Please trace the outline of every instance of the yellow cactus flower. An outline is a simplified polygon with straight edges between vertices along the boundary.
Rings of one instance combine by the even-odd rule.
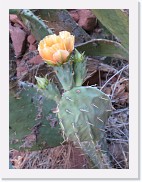
[[[62,63],[66,62],[68,57],[73,50],[74,48],[75,37],[74,36],[70,34],[70,32],[65,31],[61,31],[58,36],[54,34],[52,35],[47,36],[42,40],[40,42],[38,46],[38,50],[40,55],[43,59],[43,60],[49,64],[54,65],[62,64]]]

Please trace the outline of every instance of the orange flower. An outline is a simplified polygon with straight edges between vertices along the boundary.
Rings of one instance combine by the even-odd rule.
[[[43,59],[46,62],[50,64],[55,65],[61,64],[67,61],[67,59],[70,54],[73,51],[74,47],[74,43],[75,39],[73,35],[70,34],[70,32],[65,31],[61,31],[58,36],[54,34],[52,35],[47,36],[42,40],[41,40],[39,44],[38,49],[40,55]]]

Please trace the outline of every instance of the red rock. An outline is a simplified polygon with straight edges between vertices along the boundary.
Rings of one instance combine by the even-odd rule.
[[[30,44],[29,49],[29,51],[33,51],[37,49],[35,45]]]
[[[69,11],[70,16],[77,22],[79,21],[79,15],[77,10],[71,10],[73,11]]]
[[[28,31],[27,27],[23,24],[23,23],[18,17],[18,16],[14,14],[10,14],[9,17],[11,22],[15,24],[15,23],[20,25],[27,33]]]
[[[10,27],[10,33],[14,49],[14,50],[16,57],[22,56],[20,55],[23,53],[25,46],[26,34],[23,30],[18,27],[13,27],[11,24]]]
[[[30,62],[28,63],[39,65],[37,64],[43,63],[43,61],[40,55],[36,55],[38,56],[35,56],[27,62]]]
[[[13,14],[10,14],[9,17],[11,22],[16,23],[18,22],[16,21],[20,21],[17,15]]]
[[[34,36],[33,35],[29,35],[27,38],[27,40],[30,44],[34,44],[36,40]]]
[[[80,26],[85,30],[90,32],[91,31],[96,27],[97,23],[97,21],[95,15],[92,14],[91,10],[83,9],[79,10],[78,9],[79,18],[78,25]]]

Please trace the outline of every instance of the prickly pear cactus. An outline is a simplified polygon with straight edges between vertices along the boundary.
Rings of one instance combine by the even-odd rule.
[[[82,86],[84,80],[87,72],[86,67],[86,63],[87,61],[83,53],[81,54],[76,49],[73,55],[70,55],[74,48],[74,39],[72,35],[66,31],[62,31],[58,36],[54,35],[44,39],[45,43],[42,45],[43,41],[39,43],[39,52],[47,64],[51,64],[63,88],[62,95],[58,94],[59,101],[55,99],[57,103],[56,113],[58,113],[59,123],[61,127],[64,140],[68,140],[72,141],[82,149],[84,153],[88,155],[95,165],[94,168],[104,169],[106,168],[110,168],[108,156],[107,151],[107,145],[105,139],[105,123],[110,115],[111,109],[111,104],[110,100],[107,95],[102,92],[96,88],[88,86],[86,87]],[[55,98],[53,92],[48,91],[49,83],[45,78],[36,78],[38,85],[43,89],[47,96],[52,95],[52,98]],[[51,50],[49,55],[46,51],[45,47]],[[50,40],[52,38],[57,41],[54,42]],[[56,47],[55,52],[53,51],[53,47]],[[46,46],[51,44],[52,43],[52,47]],[[69,56],[66,57],[65,51]],[[58,55],[58,59],[55,59],[57,54]],[[62,47],[62,43],[65,45]],[[46,56],[45,58],[43,52]],[[63,49],[62,51],[59,49]]]
[[[64,93],[58,105],[59,112],[58,115],[60,123],[62,130],[66,137],[66,139],[73,141],[77,144],[78,144],[80,148],[82,148],[85,153],[89,156],[94,163],[95,164],[95,168],[109,168],[109,164],[107,161],[107,155],[104,153],[107,153],[107,148],[105,140],[105,133],[104,131],[105,123],[109,116],[111,111],[111,104],[109,99],[104,93],[93,87],[76,87],[71,90]]]
[[[61,144],[63,140],[61,134],[58,118],[52,113],[52,109],[56,107],[56,103],[53,101],[44,96],[44,94],[41,94],[33,84],[30,84],[22,82],[22,87],[17,93],[13,92],[10,92],[9,107],[10,114],[9,115],[9,124],[10,148],[12,148],[23,151],[26,150],[38,150],[43,149],[49,147],[54,147],[59,145]]]

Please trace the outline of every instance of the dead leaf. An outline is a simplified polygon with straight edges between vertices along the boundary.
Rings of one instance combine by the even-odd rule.
[[[125,91],[125,84],[120,84],[119,82],[115,84],[114,83],[111,87],[112,91],[112,94],[114,91],[113,98],[115,98],[120,97],[122,94],[123,96],[123,94]]]
[[[119,98],[119,103],[122,105],[126,104],[124,103],[129,103],[129,93],[128,92],[124,92],[123,95],[122,94]]]

